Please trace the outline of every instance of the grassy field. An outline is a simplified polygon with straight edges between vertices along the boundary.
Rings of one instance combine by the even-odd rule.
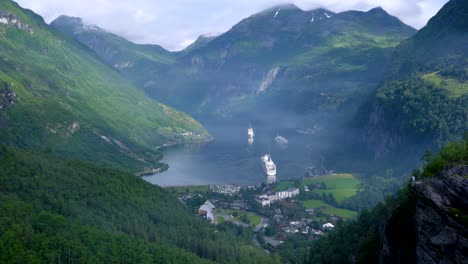
[[[357,212],[345,209],[338,208],[331,206],[330,206],[326,208],[322,211],[326,214],[338,216],[343,218],[346,219],[352,218],[356,216],[357,214]]]
[[[323,201],[321,200],[306,200],[308,201],[304,201],[303,204],[304,208],[308,209],[312,208],[316,209],[317,208],[327,207],[331,205],[329,205]]]
[[[307,209],[311,208],[316,209],[321,209],[323,213],[330,215],[333,215],[341,217],[345,219],[351,218],[355,217],[357,213],[353,211],[350,210],[337,208],[324,202],[320,200],[308,200],[303,202],[303,207]]]
[[[232,215],[235,217],[233,219],[234,221],[243,222],[242,219],[247,218],[251,227],[254,227],[261,223],[261,218],[257,215],[251,212],[240,211],[236,210],[231,210],[229,209],[224,211],[227,213],[225,214]],[[239,215],[235,216],[234,215],[235,211]]]
[[[302,186],[308,185],[312,185],[318,183],[322,183],[322,182],[326,184],[327,188],[326,190],[315,190],[313,191],[321,194],[324,193],[326,194],[331,193],[339,203],[345,199],[354,195],[358,189],[359,184],[359,180],[355,178],[352,174],[331,174],[331,175],[316,177],[304,180],[302,183]]]
[[[278,191],[283,191],[288,189],[289,188],[294,187],[294,182],[292,181],[280,181],[276,187],[275,190]]]
[[[217,216],[217,224],[221,224],[225,222],[225,221],[224,217],[220,216]]]
[[[437,73],[439,72],[432,72],[434,73],[427,74],[422,76],[422,79],[431,83],[442,89],[444,89],[448,91],[451,98],[457,98],[462,96],[468,93],[468,83],[466,82],[460,82],[460,81],[453,78],[445,78],[442,76]]]

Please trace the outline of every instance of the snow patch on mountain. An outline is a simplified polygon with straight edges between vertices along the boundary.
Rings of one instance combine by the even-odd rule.
[[[274,17],[275,19],[279,13],[279,11],[282,9],[278,9],[275,14]]]

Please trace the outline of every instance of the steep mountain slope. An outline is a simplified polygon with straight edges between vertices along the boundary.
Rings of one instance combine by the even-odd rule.
[[[380,8],[373,9],[368,12],[349,11],[337,14],[323,9],[304,11],[293,5],[282,5],[254,15],[240,22],[227,32],[203,44],[178,53],[173,63],[153,74],[129,68],[120,69],[135,85],[143,89],[152,97],[195,114],[227,117],[232,115],[253,114],[275,109],[281,112],[307,113],[325,111],[347,113],[353,112],[358,102],[373,90],[380,80],[394,46],[416,31],[390,15]],[[53,24],[92,48],[92,43],[88,40],[83,41],[80,33],[66,28],[63,21],[57,20]],[[113,46],[102,42],[102,46]],[[136,79],[137,75],[144,78]]]
[[[381,18],[374,15],[374,10],[367,12],[349,12],[337,14],[321,9],[310,11],[304,11],[292,5],[286,5],[273,8],[244,19],[227,32],[213,40],[206,46],[179,58],[177,66],[172,68],[166,75],[169,80],[159,80],[159,86],[147,91],[162,100],[187,110],[192,113],[209,113],[213,111],[218,115],[227,116],[245,113],[252,115],[266,111],[291,112],[298,114],[313,112],[342,110],[354,100],[358,100],[376,85],[392,49],[398,42],[412,34],[414,30],[387,15],[394,23],[382,26],[377,31],[373,28]],[[198,100],[190,102],[174,95],[182,92]],[[183,74],[185,78],[174,78]]]
[[[137,45],[123,38],[105,31],[97,26],[93,25],[87,25],[81,18],[64,16],[60,16],[50,24],[51,26],[69,34],[74,38],[87,46],[95,52],[102,59],[109,65],[113,67],[123,74],[127,78],[135,83],[140,83],[145,81],[148,76],[158,75],[161,70],[169,64],[174,63],[176,54],[172,53],[157,45]]]
[[[465,138],[464,142],[451,143],[441,150],[439,154],[433,157],[426,157],[427,164],[422,171],[416,170],[413,174],[415,179],[396,196],[388,198],[385,204],[381,204],[370,212],[365,211],[354,221],[341,225],[327,236],[315,242],[311,249],[311,263],[464,263],[468,261],[466,253],[468,248],[468,200],[466,196],[468,189],[468,142]]]
[[[114,169],[104,168],[84,162],[65,160],[54,155],[13,149],[0,145],[0,263],[212,263],[279,263],[276,259],[268,256],[258,247],[254,246],[248,229],[234,234],[231,230],[236,229],[225,226],[223,231],[208,223],[195,217],[172,193],[134,176]],[[242,238],[242,232],[246,232],[246,236]]]
[[[210,42],[220,35],[221,34],[213,33],[208,33],[199,36],[196,41],[191,44],[184,49],[178,54],[185,54],[198,49],[205,47]]]
[[[199,123],[188,116],[145,97],[143,93],[137,90],[115,71],[100,61],[86,48],[45,24],[42,18],[10,1],[1,1],[0,6],[0,92],[0,142],[26,148],[40,149],[56,152],[67,156],[119,167],[134,171],[155,165],[160,156],[155,148],[169,141],[196,140],[206,139],[208,135]],[[185,138],[180,134],[188,131],[195,132],[193,138]]]
[[[380,87],[369,103],[363,108],[359,118],[364,122],[357,122],[360,126],[365,126],[367,131],[358,133],[365,135],[364,140],[376,157],[393,152],[413,150],[420,153],[421,149],[436,147],[447,141],[462,136],[468,129],[468,21],[468,2],[454,0],[449,2],[429,21],[427,25],[411,38],[401,43],[396,50],[385,81]]]

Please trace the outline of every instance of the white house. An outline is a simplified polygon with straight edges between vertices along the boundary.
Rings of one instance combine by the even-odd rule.
[[[279,199],[277,197],[276,195],[268,195],[264,194],[259,196],[258,197],[256,200],[258,203],[262,204],[262,206],[269,205]]]
[[[334,227],[334,225],[330,223],[325,223],[327,224],[323,224],[322,227],[324,230],[329,229],[335,228]]]
[[[212,221],[214,220],[213,211],[215,207],[208,199],[199,209],[198,211],[199,215],[201,215],[205,216],[207,220]]]
[[[297,188],[290,188],[284,191],[276,192],[276,195],[278,199],[284,199],[288,198],[293,197],[299,194],[299,189]]]

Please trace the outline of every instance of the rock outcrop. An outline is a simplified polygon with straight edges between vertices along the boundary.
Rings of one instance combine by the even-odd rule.
[[[0,86],[0,111],[5,110],[11,105],[15,103],[15,99],[16,95],[15,94],[9,86],[5,83],[1,85]]]
[[[5,11],[0,10],[0,25],[9,25],[21,30],[24,30],[32,34],[34,33],[33,30],[28,24],[24,23],[21,22],[16,15]]]
[[[411,187],[412,200],[407,204],[400,205],[385,222],[382,234],[382,244],[380,258],[380,263],[418,263],[431,264],[442,263],[447,264],[468,263],[468,232],[467,227],[468,205],[468,166],[464,165],[445,170],[436,177],[413,183]],[[405,213],[398,213],[404,209]],[[407,214],[412,211],[412,215]]]
[[[440,178],[435,178],[424,181],[420,183],[416,183],[412,189],[417,196],[415,222],[417,238],[416,251],[416,257],[419,263],[468,263],[468,229],[458,220],[468,213],[468,166],[462,166],[444,171]]]

